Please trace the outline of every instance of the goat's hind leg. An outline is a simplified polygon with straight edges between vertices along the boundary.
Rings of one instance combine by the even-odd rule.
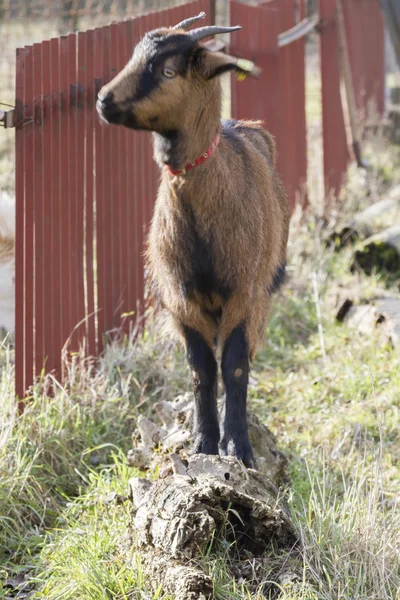
[[[226,340],[223,349],[221,366],[225,389],[225,403],[222,417],[220,451],[222,455],[234,455],[249,468],[254,468],[253,454],[248,434],[248,430],[246,409],[249,372],[249,351],[244,324],[234,328]]]
[[[217,365],[214,352],[206,342],[198,331],[185,327],[184,330],[188,362],[192,372],[192,379],[195,403],[194,426],[194,442],[193,453],[218,454],[219,433],[218,414],[216,401],[217,389],[217,378],[218,374]]]

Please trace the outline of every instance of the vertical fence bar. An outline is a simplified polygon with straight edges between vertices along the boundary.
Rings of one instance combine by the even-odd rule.
[[[136,158],[135,153],[136,137],[134,131],[126,131],[127,148],[126,157],[127,181],[127,187],[129,198],[126,207],[126,218],[128,226],[126,233],[127,272],[128,290],[128,312],[134,312],[133,318],[129,318],[129,328],[136,317],[136,300],[138,293],[138,286],[137,282],[138,276],[135,266],[135,258],[138,250],[137,227],[137,203],[135,193]],[[130,19],[126,25],[127,29],[126,46],[126,59],[127,61],[133,52],[134,46],[134,30],[137,19]]]
[[[73,243],[75,248],[77,269],[74,284],[76,296],[77,314],[77,322],[72,324],[75,329],[75,343],[77,347],[84,345],[86,350],[87,342],[85,338],[86,331],[87,309],[85,295],[85,267],[86,259],[84,255],[85,249],[85,224],[86,220],[85,199],[85,116],[84,112],[85,100],[85,73],[87,68],[86,57],[86,44],[85,39],[86,33],[77,33],[75,37],[75,51],[76,55],[75,72],[75,105],[74,109],[75,115],[76,139],[75,143],[76,153],[76,208],[74,238]]]
[[[16,54],[16,117],[17,125],[15,135],[15,154],[16,158],[15,177],[16,202],[15,253],[15,375],[15,389],[17,397],[22,401],[27,387],[25,367],[25,330],[26,325],[25,318],[25,298],[26,276],[25,267],[26,245],[25,190],[25,128],[24,123],[26,112],[25,106],[26,100],[26,88],[25,84],[26,74],[26,49],[17,49]],[[22,403],[19,408],[22,409]]]
[[[135,312],[136,319],[138,317],[138,306],[142,285],[139,267],[138,255],[141,250],[141,238],[140,234],[142,219],[142,207],[140,194],[141,192],[141,166],[140,162],[141,140],[140,134],[136,134],[136,132],[132,132],[132,136],[130,136],[130,151],[132,174],[132,198],[133,200],[132,213],[133,222],[132,227],[132,250],[131,265],[134,288],[133,306],[132,308]],[[133,40],[133,45],[136,45],[140,39],[140,18],[134,18],[131,23]]]
[[[112,239],[112,224],[114,220],[112,209],[112,203],[114,174],[111,168],[113,152],[113,143],[114,135],[111,127],[103,127],[103,162],[101,166],[102,172],[102,180],[104,188],[103,201],[103,220],[101,234],[103,241],[103,291],[102,306],[105,316],[105,328],[101,333],[105,336],[107,331],[111,330],[113,326],[113,317],[114,309],[113,302],[115,291],[115,278],[114,267],[115,263],[114,250]],[[103,82],[106,83],[110,81],[111,77],[111,27],[107,26],[103,28]]]
[[[320,0],[320,15],[323,23],[320,42],[321,60],[322,107],[323,144],[325,193],[328,197],[332,192],[336,197],[340,190],[347,168],[349,160],[349,153],[340,90],[338,37],[336,17],[336,0]]]
[[[25,76],[25,116],[24,125],[25,155],[24,184],[25,192],[24,196],[25,212],[25,257],[24,318],[25,324],[24,328],[25,338],[24,344],[25,362],[25,390],[33,383],[34,373],[34,300],[34,195],[33,191],[34,165],[34,149],[33,145],[34,139],[33,90],[33,47],[29,45],[26,49]]]
[[[95,74],[94,70],[95,40],[95,34],[93,30],[84,33],[84,39],[86,58],[86,68],[84,74],[84,117],[84,194],[85,216],[84,223],[86,299],[86,330],[88,354],[92,356],[97,354],[98,350],[96,342],[96,337],[95,297],[93,237],[94,237],[94,153],[95,107]]]
[[[60,148],[61,155],[60,184],[60,257],[61,293],[63,299],[60,328],[62,346],[59,351],[64,351],[65,345],[70,334],[74,315],[72,303],[72,271],[70,251],[71,243],[71,204],[72,200],[71,167],[69,160],[72,153],[70,124],[69,69],[69,42],[67,36],[61,36],[60,41],[60,58],[59,62],[60,80]]]
[[[62,159],[64,155],[63,141],[65,141],[61,134],[61,107],[62,97],[61,93],[60,72],[61,65],[60,58],[60,45],[59,38],[54,38],[50,41],[51,53],[51,87],[52,115],[51,119],[52,129],[51,135],[52,143],[51,184],[50,192],[51,196],[53,218],[51,232],[51,247],[53,275],[53,289],[51,311],[53,323],[53,355],[52,364],[58,376],[61,372],[61,349],[64,343],[62,327],[65,305],[63,283],[63,275],[62,253],[64,210],[61,188],[61,179]]]
[[[104,166],[110,164],[110,147],[109,130],[102,124],[98,129],[98,137],[96,133],[96,235],[97,251],[98,285],[99,333],[100,347],[104,348],[105,333],[110,327],[110,311],[112,314],[112,279],[110,269],[112,263],[110,259],[111,251],[109,237],[109,169]],[[101,60],[100,71],[100,87],[109,80],[109,44],[110,40],[109,27],[104,27],[95,33],[98,43],[96,54],[100,53]]]
[[[105,287],[106,283],[104,253],[106,248],[103,234],[103,224],[105,219],[104,212],[104,199],[105,191],[103,183],[103,178],[104,174],[103,170],[104,158],[103,148],[104,132],[104,126],[100,123],[99,119],[95,119],[94,143],[95,165],[95,215],[96,220],[95,235],[96,260],[97,268],[97,334],[99,351],[103,350],[103,336],[106,326],[104,303],[104,299],[106,294]],[[95,52],[94,54],[95,90],[97,95],[104,82],[103,55],[103,46],[104,28],[99,28],[94,31]]]
[[[132,135],[134,133],[122,127],[119,130],[119,149],[118,147],[119,165],[120,199],[119,214],[120,226],[119,247],[120,251],[119,258],[119,263],[121,287],[121,306],[119,312],[121,316],[123,329],[125,333],[129,333],[129,327],[130,319],[126,316],[122,316],[130,312],[130,271],[129,264],[130,262],[128,238],[130,229],[129,224],[129,207],[132,201],[131,192],[128,183],[130,169],[127,162],[128,150],[128,134]],[[130,25],[129,20],[118,24],[118,69],[121,70],[128,60],[130,51],[128,50]]]
[[[69,216],[69,236],[68,251],[69,287],[68,294],[71,304],[67,335],[68,342],[67,343],[68,347],[67,351],[72,351],[77,350],[78,344],[77,331],[74,329],[79,322],[78,287],[77,282],[80,265],[78,259],[78,247],[82,240],[77,241],[78,211],[77,148],[77,89],[76,68],[77,48],[76,50],[77,38],[76,33],[68,34],[67,40],[68,54],[68,86],[66,91],[68,100],[68,128],[69,150],[67,170],[69,178],[69,196],[68,200]]]
[[[144,152],[142,157],[144,173],[143,200],[144,219],[143,224],[143,248],[147,236],[149,223],[150,222],[154,200],[153,196],[154,188],[155,173],[153,157],[153,150],[151,136],[148,133],[144,138]],[[142,31],[146,32],[156,28],[159,22],[159,13],[151,13],[142,17]],[[143,276],[144,278],[144,261],[142,262]]]
[[[108,328],[111,329],[120,325],[120,320],[122,297],[121,248],[121,213],[123,204],[126,199],[122,196],[120,170],[123,162],[119,153],[121,131],[121,127],[112,126],[109,131],[111,155],[110,156],[110,168],[109,172],[110,186],[110,192],[108,200],[109,221],[110,233],[110,245],[112,268],[112,303],[110,321]],[[120,70],[119,61],[119,24],[114,23],[110,25],[110,72],[108,81],[114,78]]]
[[[296,199],[304,201],[306,196],[307,162],[307,139],[305,93],[305,40],[304,38],[279,49],[279,65],[281,126],[279,135],[277,139],[278,155],[278,168],[286,189],[289,200],[291,211],[294,210]],[[280,16],[280,28],[282,32],[291,29],[296,23],[296,7],[292,0],[281,0],[279,4]],[[304,17],[301,9],[300,18]]]
[[[137,247],[137,251],[135,257],[135,268],[137,272],[137,289],[136,308],[138,316],[142,315],[144,294],[143,267],[143,260],[142,253],[144,237],[143,233],[146,210],[144,202],[145,171],[144,156],[146,148],[146,134],[143,132],[135,132],[136,141],[134,155],[136,165],[135,182],[135,201],[137,204],[137,238],[138,242]],[[135,42],[138,43],[145,33],[143,16],[135,19]]]
[[[45,361],[44,338],[44,307],[43,303],[45,279],[43,259],[44,255],[43,242],[44,237],[43,182],[43,118],[42,93],[42,44],[33,44],[33,108],[34,128],[33,157],[33,203],[34,225],[34,238],[33,242],[34,250],[34,339],[34,377],[40,374]]]
[[[51,94],[52,86],[51,57],[51,41],[43,41],[42,46],[42,78],[43,112],[42,126],[43,136],[43,149],[42,198],[43,206],[42,217],[43,221],[42,228],[42,256],[41,267],[43,271],[42,285],[43,289],[43,304],[42,313],[44,336],[43,342],[44,348],[43,355],[46,361],[46,371],[53,371],[56,367],[56,358],[57,351],[54,345],[54,320],[50,317],[54,303],[53,298],[55,291],[54,281],[55,277],[55,270],[53,248],[53,233],[54,223],[53,210],[54,200],[52,194],[54,123],[54,117]]]
[[[148,190],[146,196],[147,211],[146,212],[146,236],[148,233],[151,221],[155,202],[157,195],[158,186],[160,178],[159,173],[159,167],[155,162],[153,156],[153,148],[151,139],[149,135],[148,146],[148,158],[147,156],[148,172],[147,178],[148,184]],[[160,11],[150,16],[150,28],[153,29],[167,25],[168,26],[172,26],[179,22],[180,18],[173,22],[174,15],[169,16],[169,11]],[[194,12],[190,15],[192,16],[199,13]],[[148,304],[152,300],[147,297]],[[189,11],[193,9],[189,4]]]

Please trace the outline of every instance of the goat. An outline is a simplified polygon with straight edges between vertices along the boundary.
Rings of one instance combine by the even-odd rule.
[[[221,120],[221,85],[218,75],[234,70],[240,75],[257,74],[257,68],[251,63],[220,52],[212,52],[199,41],[216,34],[235,31],[241,27],[203,27],[188,31],[190,25],[206,15],[202,13],[171,28],[161,28],[147,33],[135,48],[131,60],[111,82],[103,86],[98,95],[97,110],[102,120],[134,129],[153,131],[154,157],[161,169],[161,180],[147,243],[146,260],[152,281],[179,334],[183,339],[191,372],[195,402],[194,421],[194,452],[235,456],[250,468],[254,466],[252,450],[248,434],[246,409],[249,368],[259,340],[264,336],[273,292],[277,290],[284,277],[289,220],[288,203],[283,186],[275,171],[275,145],[272,136],[264,130],[261,122]],[[216,401],[219,355],[225,391],[223,414],[220,428]]]

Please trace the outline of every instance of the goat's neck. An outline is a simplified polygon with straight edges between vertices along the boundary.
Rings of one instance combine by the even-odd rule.
[[[182,121],[177,128],[174,128],[164,133],[154,133],[154,157],[159,166],[167,165],[174,169],[179,169],[184,167],[188,163],[195,160],[210,147],[221,128],[220,116],[221,112],[221,104],[220,91],[216,90],[217,94],[212,94],[205,104],[199,109],[198,105],[191,110],[190,106],[182,117]]]

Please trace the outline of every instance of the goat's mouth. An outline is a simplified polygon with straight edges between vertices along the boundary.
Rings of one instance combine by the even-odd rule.
[[[107,124],[117,124],[122,125],[128,128],[135,129],[140,129],[138,122],[131,110],[127,111],[122,110],[116,105],[111,106],[107,107],[99,100],[97,100],[96,107],[99,117],[101,121]]]
[[[109,124],[118,124],[122,123],[121,118],[123,114],[116,105],[109,106],[105,106],[103,102],[97,99],[96,105],[96,109],[99,116],[102,122]]]

